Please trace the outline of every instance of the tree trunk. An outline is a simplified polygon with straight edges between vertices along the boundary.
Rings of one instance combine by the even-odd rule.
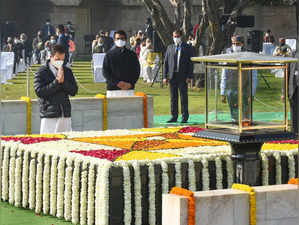
[[[188,38],[189,32],[191,28],[191,17],[192,9],[192,5],[190,0],[183,0],[184,13],[183,26],[183,32],[186,40]]]
[[[152,17],[153,21],[153,26],[160,38],[164,45],[166,46],[172,43],[172,33],[174,29],[174,24],[170,21],[168,16],[164,8],[159,0],[143,0],[145,5],[147,9],[150,13]]]

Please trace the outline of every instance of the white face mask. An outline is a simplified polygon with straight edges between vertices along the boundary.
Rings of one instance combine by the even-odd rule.
[[[55,44],[56,42],[56,40],[51,40],[51,42],[50,40],[51,44]]]
[[[120,47],[124,47],[126,45],[126,41],[122,40],[116,40],[115,43],[116,46],[122,48]]]
[[[56,60],[52,62],[52,65],[57,68],[59,68],[63,66],[64,61],[62,60]]]
[[[103,46],[103,43],[98,43],[98,46]]]
[[[174,37],[173,40],[176,46],[177,45],[181,43],[181,38],[179,37],[175,38],[177,37]]]
[[[233,52],[241,52],[242,48],[242,46],[240,46],[232,45]]]

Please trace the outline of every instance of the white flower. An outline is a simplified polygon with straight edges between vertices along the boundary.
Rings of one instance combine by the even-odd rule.
[[[75,160],[75,166],[73,174],[72,189],[72,222],[73,224],[77,224],[79,221],[79,201],[80,177],[80,170],[81,160],[77,160],[79,159]]]
[[[22,152],[23,151],[19,150],[17,152],[16,164],[15,173],[15,205],[16,207],[20,207],[22,198],[21,200],[22,189],[21,185],[22,181],[21,175],[22,167]]]
[[[87,214],[88,212],[87,219],[87,224],[89,225],[93,225],[94,223],[94,218],[95,214],[94,209],[95,211],[94,207],[95,195],[94,189],[95,185],[95,169],[93,164],[91,164],[89,168],[88,181],[88,207]]]
[[[81,176],[81,183],[80,200],[81,198],[80,205],[80,224],[86,224],[87,222],[87,184],[88,180],[87,177],[88,175],[87,170],[87,166],[88,162],[84,161],[86,162],[83,162]]]
[[[203,166],[202,170],[202,174],[203,188],[204,192],[206,190],[209,190],[209,176],[208,165],[208,161],[204,158],[201,162]]]
[[[57,211],[57,166],[58,168],[57,164],[58,158],[57,156],[53,156],[51,166],[51,171],[50,192],[50,215],[55,216]]]
[[[38,159],[36,175],[36,202],[35,211],[37,214],[41,213],[42,207],[42,192],[43,184],[42,186],[43,172],[43,154],[38,154]]]
[[[181,170],[181,163],[177,162],[175,164],[175,175],[176,187],[182,187],[182,183]]]
[[[262,153],[261,152],[262,166],[262,185],[266,185],[265,186],[269,184],[269,175],[268,164],[269,166],[268,162],[268,158],[266,154]]]
[[[195,192],[196,190],[196,183],[195,172],[194,161],[190,160],[188,160],[188,172],[189,186],[189,190]]]
[[[57,216],[58,218],[62,218],[63,217],[64,203],[64,183],[65,165],[65,157],[61,157],[59,158],[58,167],[58,172],[57,189]]]
[[[281,155],[278,153],[274,153],[274,157],[276,161],[276,184],[281,184],[281,178],[282,180],[281,173]]]
[[[35,152],[32,152],[31,154],[31,158],[32,158],[30,162],[29,173],[29,207],[32,211],[35,207],[35,197],[36,189],[35,185],[36,171],[36,158],[35,160],[36,155]]]
[[[134,183],[135,201],[135,225],[142,225],[142,205],[141,201],[142,201],[141,187],[141,183],[140,168],[139,164],[136,160],[133,164],[134,172]]]
[[[149,224],[156,224],[156,215],[155,198],[156,188],[155,179],[155,175],[154,166],[151,162],[148,166],[149,185],[149,213],[148,211],[149,219]]]
[[[43,212],[44,214],[48,214],[49,213],[50,203],[50,159],[49,155],[45,155],[44,164],[43,182]]]
[[[15,189],[15,157],[16,149],[15,147],[11,147],[10,151],[10,155],[9,172],[9,203],[12,204],[14,203],[15,197],[14,199]]]
[[[223,185],[222,180],[223,182],[222,166],[222,162],[220,157],[219,157],[215,159],[216,171],[216,185],[217,189],[223,189]]]
[[[25,150],[24,153],[23,165],[22,174],[22,206],[25,208],[27,208],[28,204],[29,192],[29,151]]]
[[[168,169],[168,164],[164,161],[161,162],[162,174],[162,192],[163,194],[167,194],[169,191],[169,184]]]
[[[9,160],[10,150],[10,146],[6,145],[8,146],[4,147],[4,152],[2,174],[2,198],[5,202],[6,201],[8,200],[9,186],[9,182],[8,184],[9,178]]]
[[[131,190],[130,175],[130,171],[128,165],[125,163],[124,162],[122,166],[123,168],[123,177],[124,195],[124,225],[130,225],[131,223]]]
[[[295,162],[294,155],[291,153],[287,153],[288,159],[288,163],[289,175],[289,179],[294,178],[295,178]]]
[[[72,159],[68,158],[67,157],[67,162],[66,160],[67,165],[65,177],[65,182],[64,201],[64,217],[66,221],[72,220],[71,219],[72,200],[72,179],[73,163]]]

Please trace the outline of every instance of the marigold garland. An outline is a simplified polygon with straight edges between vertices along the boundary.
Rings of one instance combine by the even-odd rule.
[[[254,188],[251,187],[247,185],[241,184],[233,184],[232,189],[248,192],[250,196],[250,225],[256,225],[256,196]]]
[[[147,95],[143,92],[137,92],[136,91],[135,96],[138,96],[143,97],[143,110],[144,112],[143,111],[144,117],[144,128],[148,128],[148,114],[147,99]]]
[[[22,99],[21,100],[25,101],[27,105],[27,126],[26,131],[27,129],[27,134],[31,134],[31,98],[29,97],[24,96],[20,98]]]
[[[288,183],[289,184],[299,185],[298,184],[298,178],[291,178]]]
[[[195,199],[194,194],[193,192],[183,188],[177,187],[173,187],[170,192],[170,194],[173,194],[187,197],[188,199],[188,225],[195,225]]]
[[[108,128],[108,107],[107,98],[106,96],[101,94],[98,94],[94,97],[98,98],[103,99],[103,130],[107,130]]]
[[[178,155],[163,153],[157,153],[141,151],[132,151],[119,157],[114,161],[123,161],[140,160],[153,160],[165,158],[170,158],[179,157]]]

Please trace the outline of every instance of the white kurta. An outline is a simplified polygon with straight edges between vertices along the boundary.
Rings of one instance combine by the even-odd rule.
[[[53,133],[70,132],[72,131],[71,121],[71,117],[60,117],[58,118],[42,118],[41,121],[40,130],[40,134],[49,134]],[[56,68],[49,63],[49,67],[54,76],[56,77],[57,73],[58,72]]]
[[[72,130],[71,122],[71,118],[59,117],[61,118],[43,118],[41,119],[40,134],[47,134],[56,133],[67,132],[71,132]]]
[[[106,95],[106,97],[130,97],[135,95],[135,94],[134,90],[107,90]]]

